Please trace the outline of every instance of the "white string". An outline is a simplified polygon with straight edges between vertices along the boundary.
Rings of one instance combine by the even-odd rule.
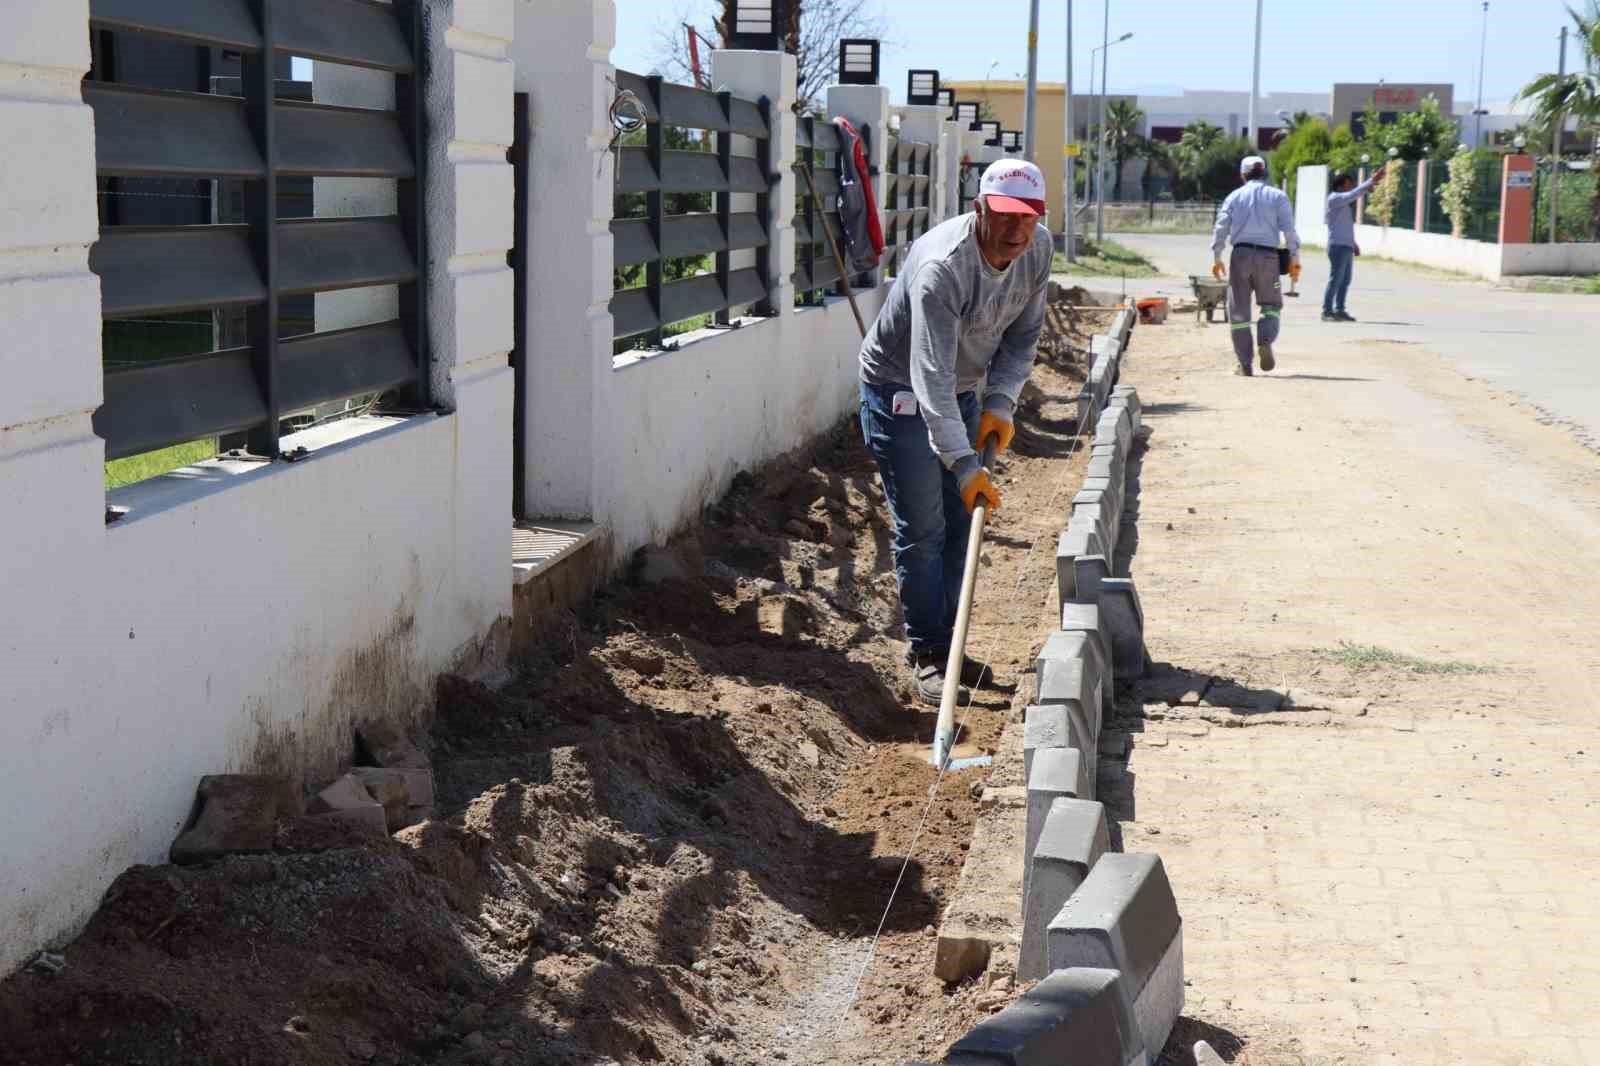
[[[930,787],[928,800],[869,946],[867,955],[852,985],[851,992],[840,1012],[832,1034],[835,1039],[858,998],[862,984],[874,960],[878,945],[910,863],[916,856],[916,848],[938,796],[939,789],[952,759],[948,757],[939,768],[935,783]],[[1029,572],[1029,563],[1041,535],[1036,535],[1030,543],[1022,561],[1012,595],[1014,601]],[[1066,456],[1067,462],[1080,450],[1088,417],[1094,405],[1090,403],[1080,416],[1072,445]],[[969,688],[967,700],[954,736],[962,735],[974,701],[977,685]],[[1065,483],[1069,469],[1064,469],[1044,507],[1046,514],[1051,513]],[[998,638],[998,633],[992,632],[985,647],[986,657]],[[1087,374],[1084,389],[1092,388]],[[985,657],[985,672],[990,668]]]

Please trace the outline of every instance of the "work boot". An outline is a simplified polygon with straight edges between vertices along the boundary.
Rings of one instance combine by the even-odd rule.
[[[1342,310],[1334,312],[1334,318],[1338,321],[1352,323],[1357,321],[1354,317]]]
[[[1258,358],[1261,369],[1265,372],[1271,371],[1276,367],[1271,343],[1266,341],[1259,341],[1257,349]]]
[[[1250,366],[1243,364],[1236,364],[1233,372],[1234,376],[1253,376],[1253,372]]]
[[[1336,313],[1325,311],[1321,315],[1321,321],[1326,322],[1337,322],[1341,320]]]
[[[937,653],[922,653],[915,655],[912,662],[913,676],[918,699],[924,704],[937,707],[941,704],[944,686],[946,662],[948,658],[948,651]],[[957,688],[957,704],[963,706],[971,700],[970,690],[964,685]],[[968,671],[964,668],[963,675],[964,681]]]

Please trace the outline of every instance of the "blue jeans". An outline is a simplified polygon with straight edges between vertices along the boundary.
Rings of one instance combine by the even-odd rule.
[[[860,387],[860,416],[864,440],[877,465],[893,521],[896,574],[908,637],[913,655],[944,654],[950,646],[962,581],[966,546],[971,522],[953,474],[944,467],[933,449],[921,414],[894,416],[892,404],[896,393],[912,391],[905,385],[873,385],[863,381]],[[969,439],[976,439],[981,404],[975,391],[957,396],[961,415],[967,426]]]
[[[1330,261],[1330,274],[1323,300],[1323,314],[1329,314],[1346,311],[1346,298],[1353,276],[1354,247],[1344,245],[1330,245],[1327,250]]]

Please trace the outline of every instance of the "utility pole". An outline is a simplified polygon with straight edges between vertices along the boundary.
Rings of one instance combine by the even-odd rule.
[[[1096,219],[1096,242],[1103,242],[1103,226],[1105,169],[1104,161],[1106,142],[1106,74],[1109,62],[1109,8],[1110,0],[1105,0],[1101,65],[1100,118],[1099,140],[1096,164],[1096,192],[1097,196]]]
[[[1068,263],[1075,262],[1075,172],[1076,156],[1069,154],[1064,158],[1064,174],[1062,200],[1064,215],[1064,250]],[[1064,153],[1075,141],[1075,130],[1073,108],[1073,47],[1072,16],[1073,0],[1066,0],[1067,16],[1066,45],[1066,67],[1064,111]]]
[[[1260,75],[1263,0],[1257,0],[1256,7],[1253,72],[1251,95],[1248,108],[1247,128],[1253,154],[1260,141],[1257,125],[1257,108],[1258,104]]]
[[[1480,50],[1480,61],[1478,77],[1477,104],[1475,110],[1475,121],[1474,150],[1481,145],[1481,127],[1483,111],[1483,95],[1484,69],[1486,57],[1487,23],[1487,15],[1489,8],[1489,0],[1483,0],[1482,7],[1483,17]]]
[[[1554,116],[1552,128],[1551,172],[1549,186],[1549,243],[1556,243],[1559,199],[1559,183],[1562,165],[1561,158],[1561,142],[1565,116],[1559,113]],[[1564,25],[1560,29],[1559,42],[1558,77],[1565,77],[1566,46],[1568,28]]]
[[[1030,22],[1027,43],[1027,82],[1025,102],[1024,141],[1024,157],[1029,161],[1036,161],[1037,62],[1038,29],[1040,5],[1039,0],[1030,0]]]

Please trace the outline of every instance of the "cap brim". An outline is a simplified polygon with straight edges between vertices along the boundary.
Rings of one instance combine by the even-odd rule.
[[[995,194],[985,194],[984,199],[987,209],[993,212],[1026,214],[1036,217],[1042,217],[1046,210],[1045,201],[1018,198]]]

